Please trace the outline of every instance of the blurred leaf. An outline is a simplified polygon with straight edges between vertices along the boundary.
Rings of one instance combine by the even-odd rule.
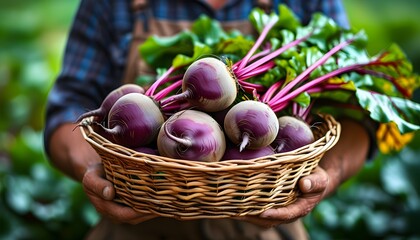
[[[227,38],[227,34],[223,29],[218,21],[214,21],[214,20],[205,15],[203,15],[193,23],[191,30],[198,38],[200,41],[206,45],[213,46],[220,42],[222,38]]]
[[[155,68],[169,68],[172,64],[172,59],[177,55],[181,53],[190,57],[193,53],[192,49],[194,48],[194,36],[189,31],[185,31],[176,35],[169,37],[162,38],[162,37],[153,36],[147,39],[139,48],[139,52],[143,59],[151,66]]]
[[[390,122],[394,122],[398,127],[399,131],[402,133],[412,132],[420,129],[420,104],[401,98],[391,97],[360,89],[356,90],[356,94],[362,107],[369,111],[371,118],[379,122],[386,123]]]
[[[310,99],[311,99],[309,95],[310,94],[305,93],[299,94],[295,99],[294,97],[293,101],[298,103],[303,107],[308,107],[310,103]]]
[[[182,54],[178,54],[174,59],[173,62],[173,66],[175,67],[179,67],[186,66],[192,63],[192,62],[200,57],[205,56],[212,53],[212,49],[206,45],[199,43],[201,42],[197,42],[194,44],[193,51],[193,55],[190,56]]]
[[[370,232],[374,235],[383,235],[388,231],[390,230],[390,224],[392,221],[390,214],[384,210],[385,211],[378,211],[374,212],[370,211],[365,211],[363,215],[363,217],[369,228]]]
[[[311,43],[324,51],[328,51],[330,46],[329,45],[330,42],[325,40],[328,39],[333,39],[338,35],[340,35],[338,33],[342,31],[342,28],[335,23],[335,21],[321,13],[317,13],[312,16],[312,20],[311,21],[308,25],[314,32],[314,34],[307,40]]]
[[[301,26],[301,23],[299,19],[293,11],[291,11],[291,9],[285,5],[280,4],[278,8],[279,15],[279,19],[276,25],[276,28],[286,29],[290,30],[294,30]]]
[[[240,59],[236,56],[242,57],[245,56],[248,51],[252,46],[254,42],[251,40],[241,35],[235,37],[222,40],[219,43],[215,45],[215,52],[220,55],[229,57],[234,63]]]
[[[389,161],[384,164],[384,165],[382,169],[382,175],[381,173],[383,184],[384,182],[384,187],[388,193],[395,194],[401,194],[408,195],[412,194],[412,190],[410,187],[410,183],[407,177],[404,167],[402,163],[398,161]]]
[[[384,51],[374,58],[373,64],[368,65],[367,69],[375,71],[378,73],[377,76],[381,78],[377,79],[375,78],[377,86],[376,90],[387,95],[399,97],[412,98],[412,92],[420,86],[420,79],[418,75],[413,72],[412,64],[407,58],[403,50],[399,46],[394,43],[385,51]],[[391,87],[385,88],[384,84],[386,80]],[[381,79],[382,77],[382,81],[377,81]],[[374,76],[376,74],[371,74]]]
[[[266,25],[271,22],[278,22],[279,18],[278,14],[274,13],[269,14],[265,13],[262,9],[254,9],[249,15],[249,20],[256,30],[260,33],[261,33]]]

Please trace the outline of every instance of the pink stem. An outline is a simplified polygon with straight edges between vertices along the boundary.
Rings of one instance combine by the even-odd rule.
[[[267,89],[267,90],[262,97],[261,101],[264,102],[268,102],[274,94],[275,92],[279,90],[284,81],[277,81]]]
[[[292,105],[292,114],[295,116],[299,116],[299,104],[295,102],[293,102]]]
[[[304,108],[301,108],[303,111],[300,112],[299,115],[304,121],[308,122],[308,118],[309,114],[311,111],[313,104],[314,106],[314,101],[311,101],[311,102],[308,107]]]
[[[162,90],[154,95],[154,99],[157,101],[163,100],[161,99],[165,97],[169,94],[169,93],[178,88],[181,86],[182,86],[182,80],[183,79],[179,80]]]
[[[257,68],[253,71],[249,73],[245,73],[241,75],[237,75],[236,77],[241,81],[245,80],[258,75],[266,72],[271,69],[275,66],[275,63],[272,61],[271,61]]]
[[[259,84],[251,83],[247,82],[243,82],[239,85],[241,85],[241,87],[246,87],[254,89],[257,91],[264,91],[265,89],[265,87]]]
[[[277,18],[275,19],[271,19],[263,29],[257,40],[254,44],[252,48],[250,49],[246,55],[241,61],[238,67],[239,72],[241,70],[245,67],[252,56],[260,46],[262,44],[269,32],[276,23],[277,22]]]
[[[384,73],[368,69],[361,69],[356,72],[358,72],[362,74],[368,74],[373,76],[377,76],[385,79],[391,82],[400,93],[406,98],[410,98],[410,93],[396,81],[397,80],[393,77]]]
[[[359,68],[365,65],[366,64],[354,64],[356,65],[352,65],[338,69],[337,69],[310,81],[291,92],[287,94],[283,97],[280,99],[276,99],[276,101],[271,100],[268,104],[272,107],[282,106],[284,103],[289,101],[294,98],[300,94],[330,78],[334,77],[343,73],[351,71]]]
[[[259,99],[259,94],[256,88],[254,87],[249,86],[245,85],[241,86],[241,87],[245,92],[249,93],[253,94],[252,95],[255,99]]]
[[[282,98],[285,95],[294,87],[313,72],[315,69],[324,63],[333,55],[349,44],[354,41],[354,37],[353,39],[348,40],[341,43],[337,45],[329,51],[323,56],[297,76],[294,80],[289,82],[284,88],[279,91],[276,95],[270,102],[275,102]]]
[[[169,75],[175,71],[175,68],[172,66],[154,82],[146,92],[145,95],[150,96],[154,96],[154,93],[158,87],[167,82],[170,80]]]
[[[312,35],[312,32],[301,38],[295,40],[285,45],[278,49],[263,57],[246,67],[242,68],[235,69],[234,73],[235,73],[236,76],[239,76],[254,70],[261,65],[267,62],[272,60],[278,56],[285,51],[292,47],[297,45],[305,40],[311,35]]]
[[[270,106],[275,113],[276,113],[282,110],[287,107],[287,105],[290,103],[288,102],[283,102],[279,103],[280,104],[274,106]]]
[[[251,62],[257,59],[267,55],[269,54],[271,50],[270,48],[267,48],[262,51],[253,55],[249,60],[249,62]],[[232,66],[232,70],[237,68],[240,64],[240,63],[244,61],[242,60],[244,59],[240,60],[234,64]]]
[[[337,84],[330,84],[323,86],[316,86],[311,88],[307,90],[307,93],[311,94],[312,93],[317,93],[325,91],[329,91],[334,90],[341,89],[341,86],[345,83],[341,83]]]

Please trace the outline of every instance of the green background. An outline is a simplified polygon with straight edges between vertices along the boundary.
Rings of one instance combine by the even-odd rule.
[[[81,239],[89,228],[98,221],[98,215],[87,200],[79,183],[74,182],[50,167],[43,153],[42,132],[46,97],[59,71],[67,32],[79,1],[62,0],[58,1],[46,0],[29,1],[19,0],[10,1],[0,0],[0,239]],[[415,139],[400,154],[388,155],[380,155],[372,161],[368,162],[361,172],[343,185],[336,194],[319,204],[313,212],[303,219],[313,239],[420,239],[420,201],[419,197],[420,181],[420,134],[416,134]],[[344,0],[352,27],[366,30],[369,37],[369,52],[375,54],[395,41],[402,47],[413,64],[416,72],[420,73],[420,0],[373,0],[369,1],[357,0]],[[415,92],[415,99],[419,101],[419,93]]]

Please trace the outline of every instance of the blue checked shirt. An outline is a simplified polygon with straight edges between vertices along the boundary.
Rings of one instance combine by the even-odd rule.
[[[108,93],[122,84],[122,78],[135,19],[131,6],[131,0],[82,0],[79,7],[70,31],[63,62],[62,69],[48,97],[44,138],[45,149],[48,155],[48,142],[52,132],[61,124],[69,122],[74,122],[77,117],[86,111],[98,108]],[[204,0],[182,0],[178,1],[160,0],[149,1],[150,17],[168,20],[186,20],[193,21],[202,14],[206,14],[211,17],[220,21],[246,20],[251,9],[256,6],[256,0],[228,0],[226,6],[217,11],[212,10]],[[303,23],[308,23],[313,12],[322,12],[331,17],[343,27],[348,27],[348,23],[344,9],[340,0],[319,0],[315,1],[293,0],[284,1],[272,0],[272,4],[276,10],[279,3],[285,3],[299,16]]]

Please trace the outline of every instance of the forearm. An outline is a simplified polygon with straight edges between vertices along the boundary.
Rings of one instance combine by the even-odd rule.
[[[111,54],[112,46],[120,46],[122,39],[126,37],[125,32],[113,33],[114,10],[110,1],[101,1],[85,0],[81,2],[70,31],[64,55],[63,66],[57,79],[49,94],[46,112],[46,119],[44,133],[44,146],[52,165],[79,182],[85,171],[87,165],[99,161],[98,155],[83,138],[78,128],[74,129],[75,125],[71,124],[84,112],[98,108],[106,95],[120,85],[125,62],[123,54]]]
[[[363,166],[367,158],[370,143],[369,136],[365,128],[360,124],[352,120],[345,119],[341,121],[342,130],[340,138],[336,145],[324,155],[319,164],[328,174],[330,183],[329,183],[325,193],[328,195],[335,191],[338,186],[359,171]]]
[[[86,170],[89,166],[100,162],[100,157],[90,145],[86,141],[83,137],[80,131],[75,124],[70,123],[64,124],[57,128],[52,135],[49,143],[50,155],[50,161],[52,165],[65,174],[77,181],[81,181]]]

